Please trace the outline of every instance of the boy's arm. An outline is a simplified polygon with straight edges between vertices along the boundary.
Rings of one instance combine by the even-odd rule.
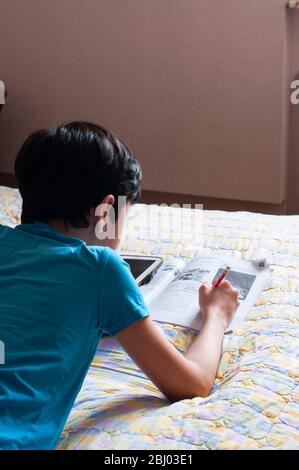
[[[229,282],[223,281],[220,286],[214,289],[210,286],[203,285],[200,289],[200,300],[202,315],[202,324],[200,332],[187,352],[185,357],[177,351],[175,347],[171,345],[160,330],[149,317],[139,320],[118,334],[117,338],[129,355],[171,402],[198,396],[204,397],[208,396],[213,384],[221,355],[221,346],[224,332],[238,305],[238,292],[230,286]]]

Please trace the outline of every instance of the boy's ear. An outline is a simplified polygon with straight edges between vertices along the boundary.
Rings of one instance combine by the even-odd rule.
[[[112,194],[105,196],[101,202],[96,208],[94,214],[94,215],[97,220],[98,221],[102,219],[106,219],[107,215],[109,210],[113,205],[115,201],[115,198]]]

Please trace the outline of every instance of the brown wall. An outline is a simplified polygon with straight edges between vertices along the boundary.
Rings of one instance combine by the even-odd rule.
[[[131,144],[144,168],[144,186],[146,190],[263,203],[280,206],[286,198],[286,175],[289,137],[291,153],[288,187],[289,203],[293,210],[299,209],[295,202],[299,191],[295,189],[296,173],[295,155],[299,145],[295,132],[299,108],[291,111],[291,132],[289,136],[289,75],[288,56],[290,51],[292,74],[295,68],[298,33],[298,16],[297,12],[287,13],[284,0],[216,0],[97,0],[0,0],[1,14],[0,45],[0,79],[6,82],[9,96],[0,120],[0,172],[11,172],[16,151],[25,136],[36,128],[71,119],[85,119],[97,121],[112,129]]]

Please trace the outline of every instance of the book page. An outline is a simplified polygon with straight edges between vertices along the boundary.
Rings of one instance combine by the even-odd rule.
[[[158,270],[149,283],[141,286],[140,289],[141,290],[146,303],[148,306],[158,298],[162,293],[179,274],[186,265],[185,261],[181,258],[177,257],[172,257],[164,261],[162,265]]]
[[[152,318],[157,321],[175,324],[196,329],[200,329],[200,314],[198,292],[199,287],[202,282],[212,283],[217,279],[227,264],[232,269],[226,277],[239,292],[240,305],[227,331],[232,331],[242,323],[249,310],[254,304],[258,296],[266,286],[269,280],[269,271],[265,264],[259,266],[259,262],[231,260],[232,259],[221,260],[214,258],[196,258],[185,266],[175,279],[170,283],[161,296],[156,297],[154,301],[150,303],[149,308]]]

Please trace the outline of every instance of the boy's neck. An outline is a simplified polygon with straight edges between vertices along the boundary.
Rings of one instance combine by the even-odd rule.
[[[53,227],[55,229],[59,232],[66,236],[72,237],[73,238],[77,238],[84,241],[87,245],[92,246],[104,246],[109,247],[114,250],[118,249],[119,244],[121,240],[115,239],[105,239],[101,240],[96,237],[95,227],[91,224],[86,228],[75,228],[71,226],[67,227],[65,226],[64,222],[56,219],[47,222],[49,226]]]
[[[83,240],[87,245],[101,245],[100,240],[95,236],[95,232],[90,226],[86,228],[75,228],[70,226],[66,227],[62,221],[56,220],[52,220],[47,223],[59,232],[66,236]]]

